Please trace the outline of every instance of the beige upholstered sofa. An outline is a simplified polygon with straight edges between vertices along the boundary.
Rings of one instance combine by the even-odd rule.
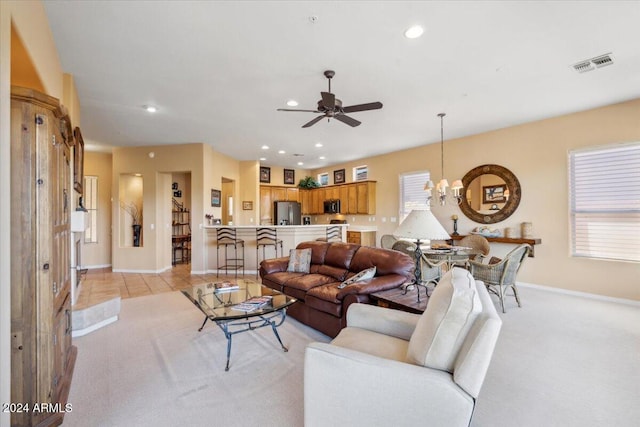
[[[432,294],[425,313],[419,315],[363,304],[351,304],[347,313],[347,325],[331,343],[312,343],[306,348],[304,374],[304,417],[306,427],[338,425],[359,426],[469,426],[475,403],[490,363],[502,323],[483,283],[475,280],[467,270],[455,268],[443,276]]]

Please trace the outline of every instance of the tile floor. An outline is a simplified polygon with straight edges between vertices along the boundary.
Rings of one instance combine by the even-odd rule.
[[[196,284],[219,280],[215,274],[190,274],[190,264],[180,264],[167,271],[159,274],[125,273],[113,273],[110,268],[89,270],[82,280],[80,294],[76,303],[73,308],[77,310],[95,305],[118,296],[124,299],[180,290]],[[255,279],[255,275],[244,275],[248,279]],[[220,278],[227,277],[235,277],[221,275]]]

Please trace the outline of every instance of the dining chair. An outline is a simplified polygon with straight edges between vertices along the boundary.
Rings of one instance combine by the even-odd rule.
[[[504,300],[508,289],[512,288],[518,307],[522,307],[516,284],[516,280],[517,274],[528,254],[531,249],[530,244],[521,244],[505,256],[505,258],[498,262],[493,264],[484,264],[474,260],[469,260],[470,269],[471,273],[475,279],[484,282],[488,290],[498,296],[504,314],[505,310]]]

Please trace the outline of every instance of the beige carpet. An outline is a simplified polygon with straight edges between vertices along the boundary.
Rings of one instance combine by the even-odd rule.
[[[283,352],[270,327],[234,335],[230,370],[225,373],[226,341],[222,332],[215,324],[208,322],[202,332],[196,332],[205,317],[179,291],[145,297],[122,300],[121,320],[91,334],[74,340],[79,353],[69,398],[74,410],[65,416],[64,426],[245,426],[249,425],[290,426],[302,425],[303,385],[303,356],[306,345],[313,341],[329,341],[328,337],[289,318],[279,328],[279,334],[289,352]]]
[[[224,372],[226,340],[217,326],[209,323],[201,333],[196,332],[203,319],[199,311],[177,291],[145,297],[122,300],[121,320],[73,342],[78,346],[78,357],[69,400],[74,411],[66,415],[64,426],[259,426],[297,427],[303,425],[303,357],[305,345],[312,341],[329,341],[327,337],[289,318],[279,329],[283,341],[291,350],[283,353],[269,327],[234,336],[230,372]],[[477,404],[472,427],[529,426],[636,426],[640,415],[640,310],[636,307],[558,294],[530,288],[521,288],[524,308],[518,309],[510,298],[495,354]],[[398,402],[398,411],[410,410],[412,402]]]

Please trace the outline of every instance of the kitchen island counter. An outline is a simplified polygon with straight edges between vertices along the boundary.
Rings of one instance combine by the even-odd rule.
[[[244,240],[244,267],[245,274],[256,274],[259,267],[256,241],[256,228],[273,228],[277,230],[277,238],[283,242],[283,256],[288,256],[290,250],[295,248],[299,243],[326,237],[326,227],[341,227],[342,241],[347,242],[346,230],[349,224],[326,224],[304,225],[221,225],[203,225],[205,248],[205,272],[210,273],[217,273],[217,259],[216,230],[222,228],[236,229],[237,238]],[[280,250],[276,256],[273,246],[265,247],[264,258],[269,258],[281,257]],[[223,263],[225,246],[220,246],[220,262]],[[259,255],[259,261],[263,260],[263,251],[261,247]],[[233,269],[228,275],[235,275]],[[219,275],[224,275],[226,271],[221,271]]]

